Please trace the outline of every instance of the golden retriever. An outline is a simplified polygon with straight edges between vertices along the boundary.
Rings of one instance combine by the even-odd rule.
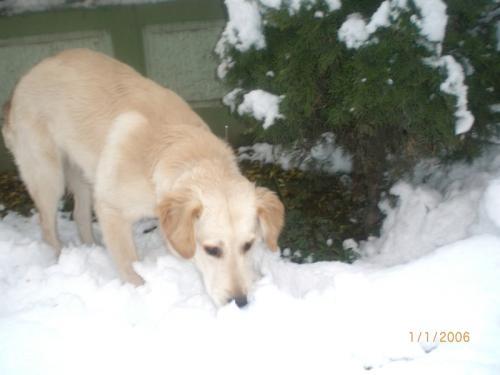
[[[91,223],[93,206],[107,247],[123,280],[140,286],[144,281],[133,269],[133,263],[138,260],[131,229],[134,222],[143,217],[157,217],[166,241],[180,256],[192,260],[201,273],[207,291],[218,306],[234,300],[239,307],[247,305],[247,295],[256,276],[249,254],[256,241],[263,240],[269,249],[275,250],[284,219],[284,207],[275,194],[248,181],[240,172],[232,149],[213,134],[201,118],[175,93],[142,76],[128,66],[102,54],[84,49],[73,49],[45,59],[30,70],[18,83],[9,102],[4,106],[5,122],[2,131],[6,145],[13,154],[21,176],[39,212],[43,238],[59,254],[61,245],[56,228],[57,204],[67,188],[74,196],[74,217],[82,243],[94,243]]]

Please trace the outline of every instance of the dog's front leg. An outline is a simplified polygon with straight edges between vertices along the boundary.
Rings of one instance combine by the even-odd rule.
[[[136,273],[133,268],[133,263],[138,260],[132,232],[132,223],[128,221],[118,209],[110,207],[105,204],[96,204],[96,211],[99,223],[102,230],[104,242],[112,257],[117,267],[123,281],[129,282],[135,285],[142,285],[144,282],[143,278]]]

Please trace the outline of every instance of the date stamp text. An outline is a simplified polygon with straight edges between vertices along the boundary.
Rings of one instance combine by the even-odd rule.
[[[410,342],[421,343],[468,343],[471,339],[469,331],[449,331],[409,331]]]

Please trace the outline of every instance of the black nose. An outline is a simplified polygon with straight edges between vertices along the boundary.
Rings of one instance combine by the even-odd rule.
[[[245,295],[240,295],[242,296],[237,296],[228,300],[228,303],[231,303],[233,300],[240,309],[248,304],[247,296]]]

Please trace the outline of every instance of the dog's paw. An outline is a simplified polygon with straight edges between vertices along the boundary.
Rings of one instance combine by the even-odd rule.
[[[139,286],[144,285],[145,281],[141,276],[136,273],[136,272],[133,271],[126,274],[125,281],[135,286]]]

